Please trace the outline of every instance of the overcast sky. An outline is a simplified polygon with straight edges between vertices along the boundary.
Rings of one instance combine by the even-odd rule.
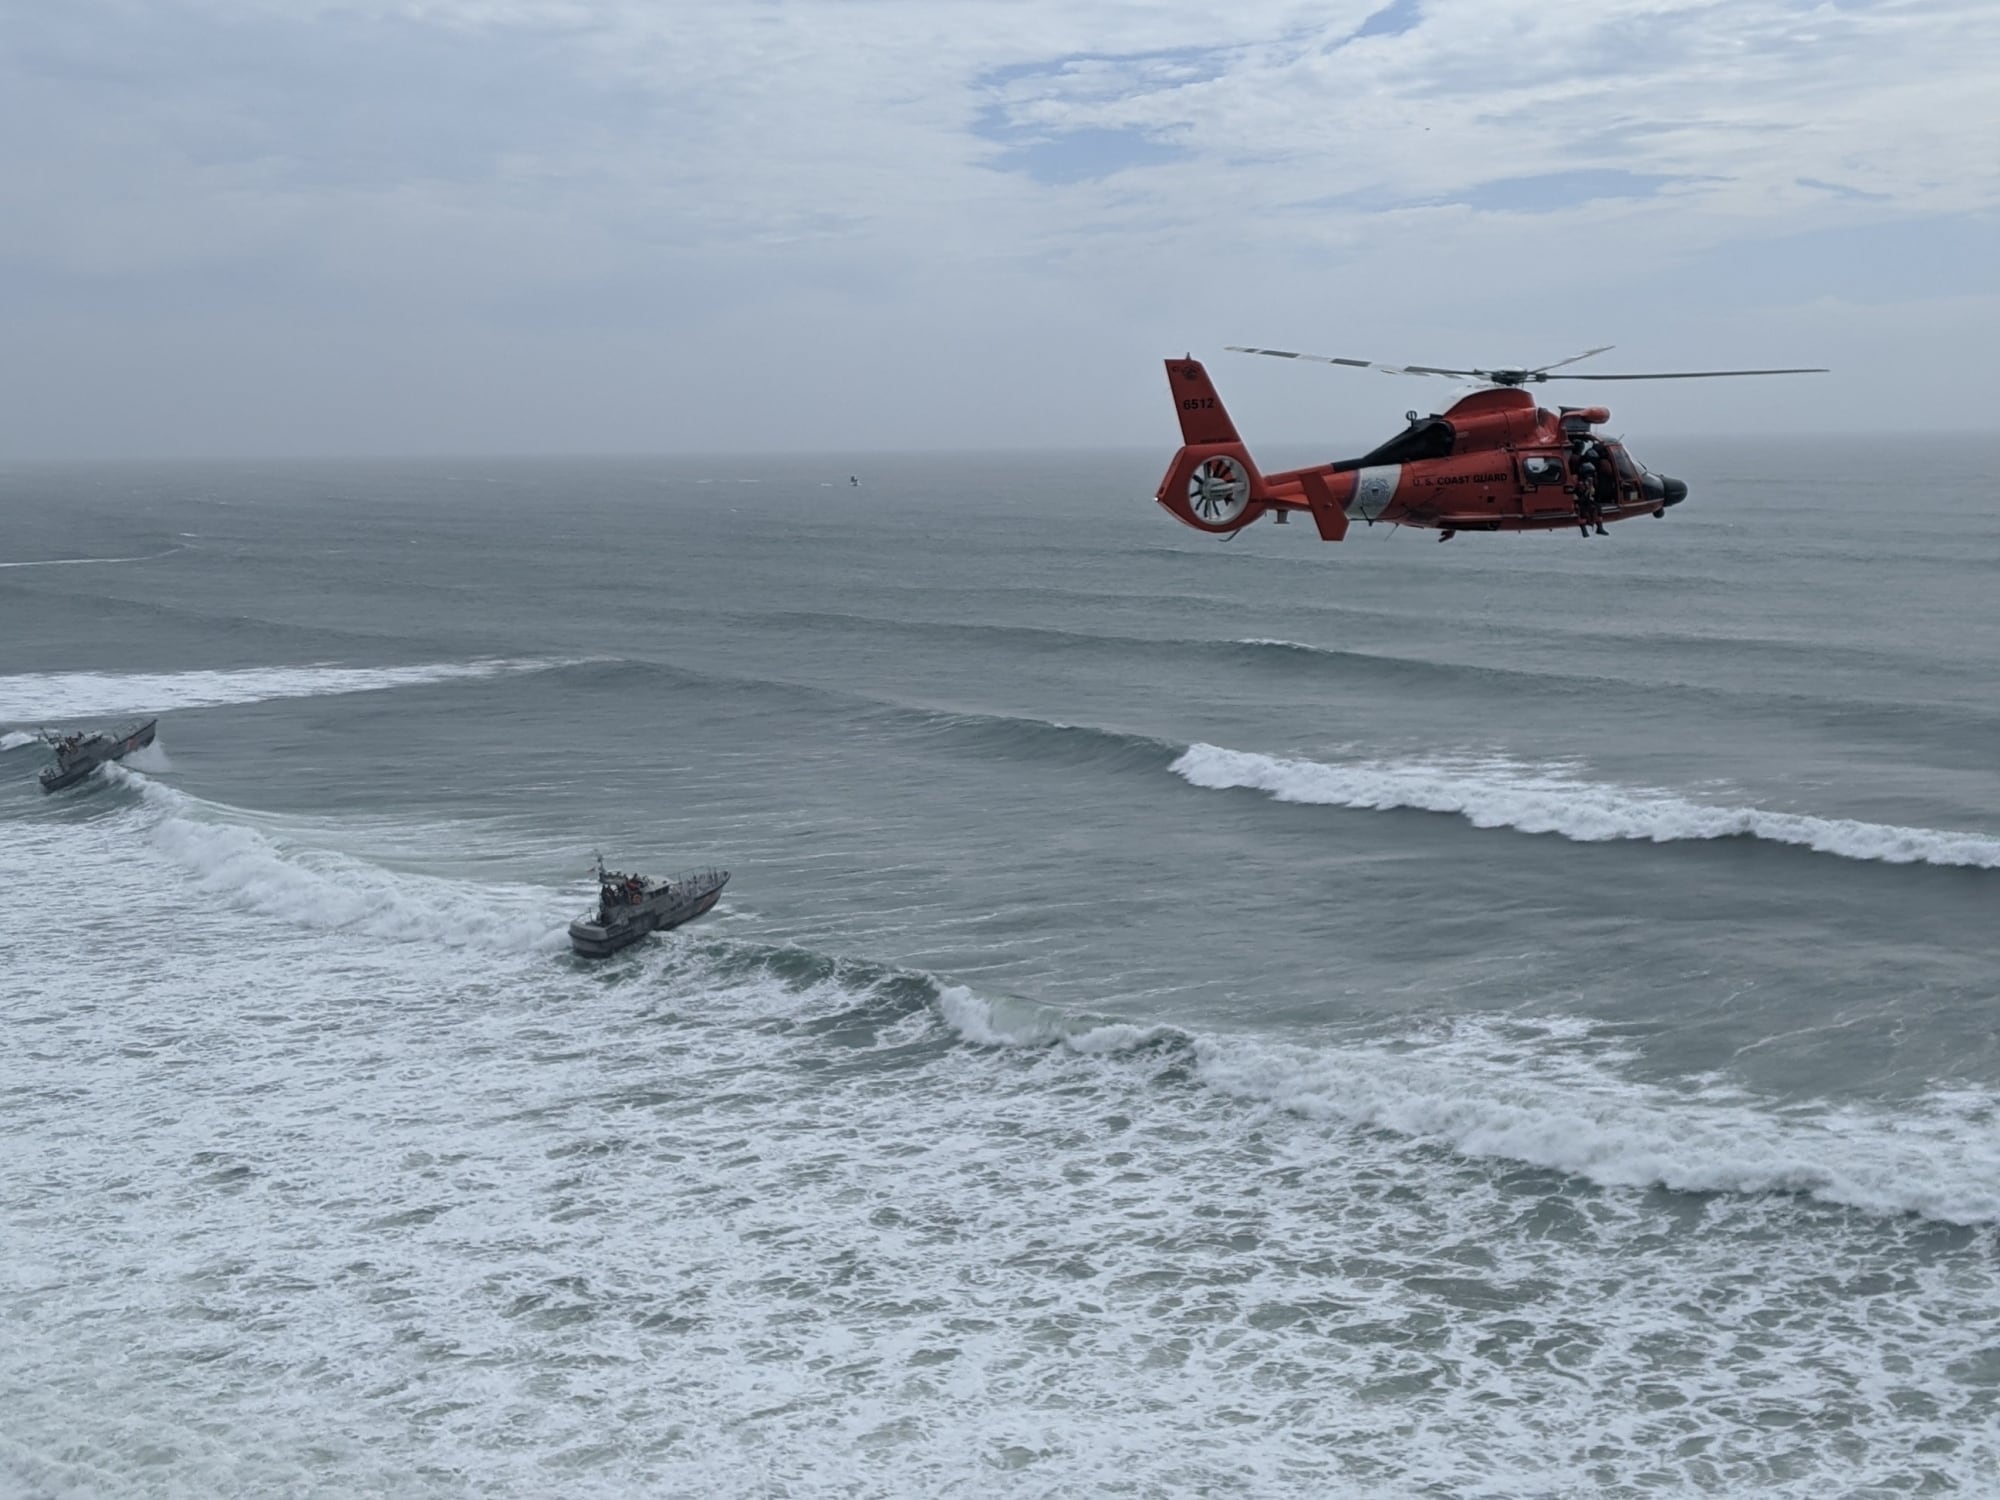
[[[1599,370],[1830,364],[1831,376],[1545,389],[1551,400],[1607,399],[1630,432],[1991,428],[2000,317],[2000,3],[1990,0],[841,0],[0,0],[0,457],[1173,446],[1162,356],[1201,355],[1252,441],[1374,441],[1455,394],[1449,384],[1227,355],[1229,342],[1433,364],[1545,362],[1606,342]]]

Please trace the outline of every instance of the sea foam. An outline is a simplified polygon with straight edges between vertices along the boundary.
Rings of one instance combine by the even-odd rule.
[[[1800,1196],[1884,1215],[1910,1214],[1961,1225],[2000,1223],[2000,1099],[1975,1091],[1938,1092],[1894,1109],[1801,1104],[1777,1115],[1731,1090],[1686,1091],[1632,1080],[1623,1069],[1629,1057],[1578,1018],[1471,1018],[1386,1041],[1282,1043],[1235,1035],[1192,1034],[1170,1026],[1143,1026],[944,987],[937,1010],[950,1029],[973,1045],[1060,1049],[1082,1055],[1130,1054],[1158,1042],[1193,1058],[1193,1075],[1206,1089],[1243,1103],[1445,1148],[1460,1157],[1494,1159],[1555,1171],[1610,1189],[1663,1188],[1681,1192]]]
[[[1445,1145],[1462,1157],[1503,1159],[1568,1174],[1607,1188],[1661,1187],[1680,1192],[1799,1195],[1880,1214],[1909,1214],[1964,1225],[2000,1222],[2000,1113],[1990,1097],[1968,1103],[1961,1093],[1918,1100],[1892,1110],[1800,1105],[1779,1115],[1742,1102],[1722,1102],[1630,1080],[1606,1060],[1564,1047],[1524,1063],[1517,1048],[1497,1047],[1489,1025],[1474,1019],[1410,1052],[1385,1046],[1309,1047],[1205,1037],[1195,1043],[1198,1077],[1211,1089],[1306,1116]],[[1497,1050],[1511,1057],[1503,1067],[1492,1060]]]

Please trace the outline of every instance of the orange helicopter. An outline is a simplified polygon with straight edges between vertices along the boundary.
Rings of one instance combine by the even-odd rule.
[[[1553,371],[1607,351],[1607,345],[1541,367],[1478,369],[1402,366],[1283,350],[1228,346],[1232,352],[1487,383],[1438,415],[1407,414],[1406,429],[1361,457],[1266,475],[1257,469],[1202,365],[1190,356],[1165,362],[1184,437],[1155,499],[1179,520],[1205,533],[1230,535],[1269,513],[1282,524],[1294,510],[1308,512],[1325,541],[1343,540],[1352,520],[1438,530],[1442,542],[1461,532],[1544,531],[1576,526],[1585,536],[1605,534],[1604,524],[1647,514],[1658,517],[1687,497],[1686,483],[1647,471],[1616,441],[1592,432],[1610,418],[1604,406],[1541,408],[1523,386],[1549,380]],[[1608,381],[1826,373],[1818,368],[1567,375],[1553,378]]]

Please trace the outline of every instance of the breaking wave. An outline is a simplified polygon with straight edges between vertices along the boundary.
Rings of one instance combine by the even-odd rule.
[[[313,665],[142,674],[90,672],[16,674],[0,677],[0,712],[15,719],[72,719],[96,714],[157,712],[279,699],[344,694],[547,670],[564,664],[551,660],[499,659],[376,667]]]
[[[1185,1046],[1193,1040],[1181,1029],[1165,1025],[1142,1026],[1124,1021],[1088,1016],[1026,1001],[980,996],[965,986],[942,985],[937,994],[938,1011],[946,1023],[967,1042],[988,1046],[1060,1046],[1083,1055],[1117,1054],[1158,1044]]]
[[[151,773],[164,773],[174,771],[174,765],[163,744],[156,740],[154,742],[126,755],[121,763],[131,769]]]
[[[1197,788],[1260,790],[1277,801],[1372,810],[1408,809],[1459,815],[1477,827],[1557,834],[1581,842],[1626,840],[1668,842],[1747,837],[1857,860],[1988,869],[2000,867],[2000,837],[1696,802],[1664,789],[1626,786],[1587,779],[1568,766],[1534,766],[1502,757],[1469,757],[1401,763],[1367,761],[1343,765],[1245,752],[1198,742],[1172,763],[1171,769]]]
[[[1821,1106],[1776,1116],[1747,1105],[1692,1100],[1674,1091],[1636,1084],[1591,1061],[1495,1066],[1492,1028],[1476,1021],[1455,1026],[1447,1038],[1410,1055],[1380,1045],[1321,1050],[1203,1039],[1195,1045],[1202,1082],[1234,1097],[1277,1105],[1293,1113],[1444,1145],[1462,1156],[1508,1160],[1565,1173],[1608,1188],[1660,1187],[1676,1191],[1798,1195],[1880,1214],[1906,1213],[1966,1225],[2000,1221],[2000,1120],[1992,1098],[1940,1095],[1895,1113]]]
[[[152,781],[119,766],[110,766],[106,775],[138,792],[141,806],[155,817],[147,834],[152,845],[191,874],[198,889],[230,906],[303,927],[327,931],[351,931],[396,941],[416,941],[449,948],[523,952],[563,948],[566,928],[552,917],[550,891],[533,887],[489,885],[389,869],[365,859],[290,836],[275,824],[267,831],[231,815],[231,810]]]
[[[0,752],[8,751],[34,744],[38,736],[25,731],[9,731],[0,735]]]
[[[1163,1067],[1232,1100],[1448,1150],[1461,1157],[1495,1159],[1558,1172],[1608,1189],[1661,1188],[1680,1192],[1794,1196],[1885,1215],[1911,1214],[1963,1226],[2000,1222],[2000,1099],[1975,1091],[1938,1092],[1898,1109],[1795,1104],[1778,1116],[1723,1088],[1697,1093],[1632,1081],[1618,1071],[1625,1055],[1582,1020],[1471,1018],[1393,1038],[1317,1045],[1285,1044],[1090,1017],[942,985],[935,1003],[944,1022],[964,1041],[980,1046],[1062,1050],[1083,1057],[1157,1056]]]
[[[700,995],[705,1016],[752,1004],[737,1020],[833,1046],[896,1049],[913,1062],[952,1053],[973,1066],[984,1051],[1008,1068],[1039,1057],[1052,1069],[1041,1081],[1061,1094],[1111,1084],[1155,1098],[1170,1115],[1196,1122],[1189,1089],[1225,1109],[1274,1110],[1308,1123],[1296,1145],[1309,1152],[1354,1150],[1342,1133],[1365,1132],[1381,1147],[1518,1163],[1608,1188],[1796,1197],[1882,1215],[1909,1214],[1965,1226],[2000,1222],[2000,1100],[1987,1090],[1940,1091],[1898,1104],[1788,1102],[1781,1111],[1712,1081],[1647,1082],[1631,1076],[1628,1044],[1583,1018],[1477,1017],[1293,1041],[1081,1011],[973,989],[924,970],[841,957],[794,945],[742,941],[711,928],[641,952],[638,973],[673,970]],[[398,869],[334,846],[339,834],[212,803],[115,765],[106,774],[131,801],[104,836],[107,846],[139,840],[185,874],[204,902],[310,930],[555,961],[565,947],[559,894],[545,886],[491,883]]]

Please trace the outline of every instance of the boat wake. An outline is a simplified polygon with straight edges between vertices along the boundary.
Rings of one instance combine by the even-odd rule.
[[[1530,834],[1553,833],[1582,843],[1622,840],[1667,842],[1746,837],[1856,860],[1986,869],[2000,868],[2000,836],[1899,826],[1760,809],[1703,804],[1665,789],[1628,786],[1585,778],[1574,766],[1528,764],[1504,757],[1446,757],[1404,762],[1362,761],[1345,765],[1274,756],[1196,743],[1171,764],[1172,770],[1197,788],[1258,790],[1281,802],[1373,810],[1408,809],[1459,815],[1478,828],[1507,828]]]

